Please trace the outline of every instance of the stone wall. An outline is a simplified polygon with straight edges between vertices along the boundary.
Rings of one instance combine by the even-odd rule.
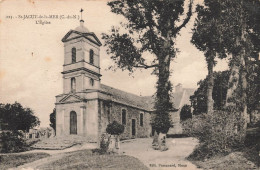
[[[113,122],[114,120],[122,124],[122,109],[126,109],[126,123],[124,132],[120,137],[121,139],[140,138],[145,137],[149,137],[151,134],[151,129],[152,131],[151,124],[151,114],[142,110],[124,105],[118,103],[110,102],[112,103],[105,102],[107,101],[100,100],[99,103],[100,114],[99,119],[100,117],[99,125],[100,133],[99,131],[100,136],[101,134],[106,132],[106,128],[109,123],[109,122]],[[132,119],[135,119],[136,123],[136,135],[132,137]],[[143,126],[140,125],[140,113],[143,113]]]
[[[180,109],[176,112],[170,112],[170,116],[172,120],[173,124],[173,127],[169,129],[169,130],[167,134],[171,134],[169,135],[176,134],[181,134],[183,133],[182,126],[180,122]]]
[[[94,100],[90,100],[87,102],[76,102],[72,103],[60,104],[56,105],[56,132],[57,136],[68,135],[70,135],[70,113],[71,111],[75,111],[77,115],[77,135],[86,136],[88,141],[91,142],[97,142],[98,140],[98,100],[96,99]]]

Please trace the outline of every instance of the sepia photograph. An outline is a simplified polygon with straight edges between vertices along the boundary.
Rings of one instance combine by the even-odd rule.
[[[249,169],[260,169],[260,16],[260,0],[74,0],[0,0],[0,169],[40,170],[45,169],[65,169],[166,170],[185,170],[208,169],[218,170]]]

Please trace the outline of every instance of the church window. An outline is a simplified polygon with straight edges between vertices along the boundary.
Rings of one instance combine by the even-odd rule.
[[[144,116],[142,112],[140,115],[140,126],[143,126],[143,116]]]
[[[94,64],[94,51],[91,49],[89,53],[89,56],[90,64]]]
[[[76,48],[74,46],[72,49],[72,63],[75,63],[76,61]]]
[[[71,77],[71,92],[75,92],[76,90],[76,80],[74,76],[72,79]]]
[[[126,125],[126,110],[124,109],[122,109],[122,124],[125,125]]]
[[[108,106],[107,110],[107,114],[109,124],[111,121],[110,109]]]
[[[93,86],[94,86],[94,79],[91,78],[90,81],[90,85]]]

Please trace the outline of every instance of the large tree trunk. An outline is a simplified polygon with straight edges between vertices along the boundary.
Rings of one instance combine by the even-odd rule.
[[[213,91],[214,83],[213,71],[214,63],[215,53],[212,51],[208,52],[210,53],[207,59],[208,67],[208,74],[207,91],[207,112],[208,114],[212,114],[213,112],[214,103],[212,95]]]
[[[243,117],[244,121],[244,123],[243,128],[246,129],[247,127],[247,80],[246,76],[247,74],[246,65],[245,56],[246,58],[244,51],[243,54],[241,57],[241,80],[242,96],[242,107],[243,111],[241,116]]]
[[[158,141],[159,143],[159,149],[160,151],[164,151],[168,150],[168,147],[166,145],[166,133],[159,133]]]
[[[159,59],[158,74],[157,88],[156,97],[155,107],[156,111],[155,123],[156,125],[156,130],[159,134],[158,136],[158,140],[154,140],[154,141],[158,141],[158,148],[156,149],[160,149],[162,151],[167,150],[166,143],[166,134],[168,131],[170,127],[170,123],[169,112],[172,107],[170,100],[170,96],[171,84],[169,80],[170,74],[170,66],[171,56],[175,54],[171,54],[170,49],[171,45],[169,40],[165,41],[163,49],[162,47],[162,52],[158,58]]]
[[[236,106],[235,97],[235,91],[238,87],[239,81],[239,69],[240,57],[241,56],[232,54],[232,57],[230,75],[228,83],[228,88],[226,98],[226,103],[225,105],[226,107],[231,106]]]
[[[247,127],[247,76],[246,78],[247,74],[246,57],[246,51],[245,46],[243,46],[241,52],[241,79],[242,97],[242,107],[243,111],[241,115],[244,120],[244,124],[243,127],[245,131]],[[246,36],[247,38],[246,31],[246,24],[242,16],[241,18],[242,28],[242,32],[241,39],[243,42],[247,42]],[[241,3],[243,3],[242,1]]]
[[[159,142],[158,139],[159,141],[158,137],[159,139],[158,134],[156,131],[154,133],[152,145],[154,148],[157,148],[159,144]]]

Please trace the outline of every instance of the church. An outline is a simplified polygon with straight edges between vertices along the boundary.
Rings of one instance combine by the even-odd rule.
[[[103,84],[101,84],[100,61],[102,59],[100,56],[100,48],[102,45],[100,41],[94,33],[89,31],[84,25],[84,21],[80,19],[80,26],[70,31],[61,39],[64,44],[64,62],[62,74],[63,76],[63,94],[56,96],[56,101],[55,105],[56,109],[56,136],[78,135],[86,137],[88,142],[98,142],[102,134],[106,132],[106,128],[109,123],[115,120],[125,126],[125,131],[120,137],[124,139],[150,137],[153,133],[153,129],[151,126],[151,120],[154,116],[153,112],[154,100],[152,96],[140,96],[123,91]],[[169,131],[172,133],[181,133],[180,117],[179,114],[181,107],[185,104],[189,104],[189,97],[193,94],[194,90],[192,89],[185,89],[181,87],[181,83],[177,85],[173,100],[174,106],[180,110],[170,113],[174,123],[174,127]]]

